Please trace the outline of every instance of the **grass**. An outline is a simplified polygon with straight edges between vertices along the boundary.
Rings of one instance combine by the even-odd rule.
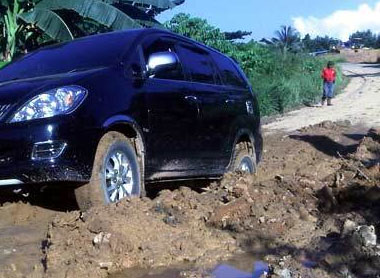
[[[276,114],[283,113],[302,105],[316,103],[320,101],[322,96],[322,85],[321,72],[327,63],[327,58],[312,57],[301,54],[292,54],[284,57],[279,54],[272,68],[271,72],[251,74],[249,77],[255,91],[257,92],[262,115],[266,116]],[[337,79],[336,83],[337,93],[340,92],[347,82],[343,76],[340,68],[337,64]]]

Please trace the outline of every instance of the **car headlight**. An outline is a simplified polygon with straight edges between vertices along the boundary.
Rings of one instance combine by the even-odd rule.
[[[83,101],[87,94],[87,90],[81,87],[77,86],[64,86],[59,88],[53,89],[38,95],[31,99],[22,106],[13,116],[10,121],[10,123],[14,123],[19,122],[52,117],[58,115],[67,114],[75,110]]]

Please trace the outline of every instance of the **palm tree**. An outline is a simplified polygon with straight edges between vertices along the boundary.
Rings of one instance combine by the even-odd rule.
[[[30,37],[37,38],[38,36],[47,35],[50,40],[57,41],[68,41],[74,38],[100,32],[133,28],[160,26],[160,23],[154,19],[156,15],[166,10],[182,4],[185,0],[0,0],[0,25],[3,30],[4,37],[8,37],[2,43],[5,50],[4,59],[8,60],[12,59],[19,39],[27,40]]]
[[[298,31],[294,28],[290,26],[281,26],[280,30],[277,30],[275,33],[276,36],[269,40],[267,39],[262,39],[261,41],[267,44],[275,47],[280,49],[283,54],[285,54],[289,51],[296,51],[300,49],[301,43],[300,35]]]

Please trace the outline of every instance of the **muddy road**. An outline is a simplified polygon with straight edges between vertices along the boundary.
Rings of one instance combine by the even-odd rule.
[[[379,202],[380,198],[380,131],[375,129],[369,130],[380,119],[379,110],[374,111],[367,105],[378,105],[380,84],[376,67],[350,66],[349,72],[357,71],[346,91],[347,97],[339,96],[334,107],[306,108],[283,117],[265,127],[265,147],[263,160],[257,176],[228,175],[221,180],[207,184],[181,183],[178,188],[168,185],[160,191],[152,189],[148,198],[129,200],[107,207],[95,209],[83,214],[76,209],[71,192],[55,189],[48,190],[36,196],[15,196],[6,191],[1,190],[0,225],[0,278],[19,277],[130,277],[211,277],[211,270],[221,262],[226,262],[242,270],[251,271],[254,261],[259,259],[269,265],[268,277],[308,277],[375,277],[380,274],[380,264],[379,249],[376,244],[376,232],[380,230]],[[348,116],[345,111],[350,109],[352,103],[363,103],[361,111],[355,110]],[[311,116],[307,120],[289,120],[305,113]],[[323,122],[323,114],[340,116]],[[372,101],[361,99],[367,97],[367,91]]]

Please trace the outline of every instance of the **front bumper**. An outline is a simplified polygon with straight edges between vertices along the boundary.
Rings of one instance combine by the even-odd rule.
[[[98,141],[99,141],[101,132],[95,129],[88,129],[84,128],[85,125],[74,120],[73,116],[66,116],[13,124],[0,124],[0,186],[9,184],[10,185],[20,183],[38,183],[60,181],[87,182],[91,176],[92,166]],[[59,141],[66,144],[64,151],[58,157],[49,159],[34,159],[32,156],[33,149],[37,143],[50,141],[53,142]]]

